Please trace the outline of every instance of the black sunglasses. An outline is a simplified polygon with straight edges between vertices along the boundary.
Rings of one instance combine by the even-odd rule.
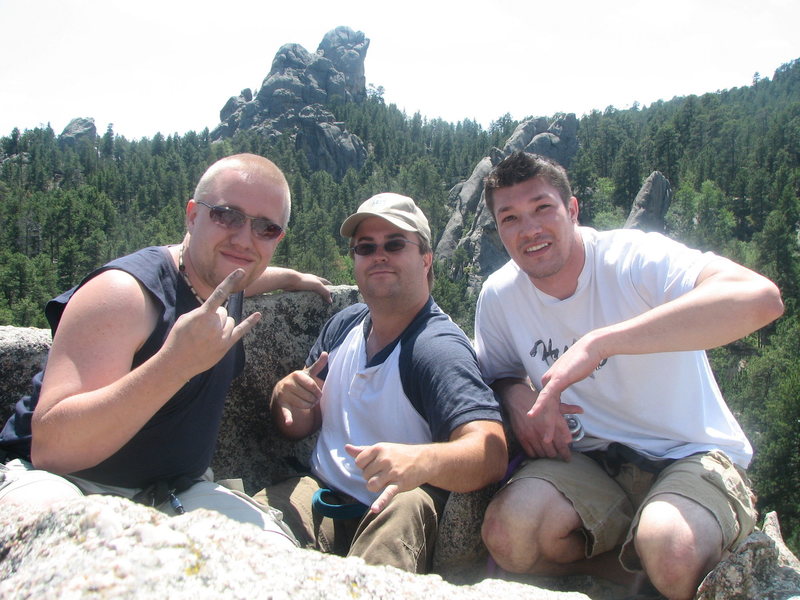
[[[421,244],[402,238],[392,238],[381,245],[385,252],[394,253],[398,252],[404,249],[407,244],[412,244],[418,246]],[[368,256],[375,253],[380,245],[375,243],[363,242],[350,247],[350,252],[362,256]]]
[[[278,238],[283,231],[283,228],[277,224],[264,217],[252,217],[235,208],[223,205],[211,205],[199,200],[194,200],[198,204],[202,204],[210,209],[210,217],[213,222],[227,229],[237,230],[242,228],[248,219],[251,221],[251,228],[253,233],[259,238],[265,240],[272,240]]]

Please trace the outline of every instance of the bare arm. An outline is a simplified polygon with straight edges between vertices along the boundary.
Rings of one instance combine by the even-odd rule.
[[[347,452],[355,458],[356,465],[361,468],[369,490],[382,493],[371,507],[372,512],[380,512],[397,493],[410,490],[426,483],[449,491],[464,492],[476,490],[501,479],[505,472],[508,460],[505,435],[501,424],[493,421],[473,421],[456,428],[447,442],[415,445],[405,444],[381,443],[364,447],[346,445]]]
[[[550,456],[556,451],[552,446],[559,412],[558,407],[561,393],[569,386],[587,377],[605,358],[622,354],[644,354],[662,352],[704,350],[732,342],[770,323],[782,314],[783,306],[778,288],[766,278],[725,258],[719,258],[708,265],[699,275],[694,288],[682,296],[630,319],[589,332],[572,345],[553,365],[542,378],[543,387],[529,415],[540,422],[538,428]]]
[[[314,364],[309,368],[295,371],[280,380],[275,386],[271,397],[270,406],[273,421],[281,434],[290,439],[302,439],[319,429],[322,420],[319,402],[322,392],[323,381],[317,377],[326,365],[328,356],[327,352],[323,352]]]
[[[312,291],[318,294],[327,302],[331,303],[331,294],[326,286],[330,285],[330,281],[312,274],[303,273],[290,269],[279,267],[269,266],[258,278],[245,289],[245,296],[251,296],[281,289],[289,291]]]
[[[160,351],[131,371],[133,356],[150,334],[155,324],[156,312],[151,299],[132,276],[116,269],[99,274],[77,291],[68,304],[57,331],[49,357],[39,401],[33,415],[31,459],[35,466],[58,473],[68,473],[91,467],[108,458],[134,436],[141,428],[191,377],[212,367],[261,317],[256,312],[237,326],[221,306],[243,273],[240,269],[227,277],[202,306],[178,318]]]

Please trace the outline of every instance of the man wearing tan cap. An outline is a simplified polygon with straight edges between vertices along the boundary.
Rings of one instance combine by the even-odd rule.
[[[320,431],[311,459],[310,475],[287,480],[256,495],[281,511],[302,545],[337,554],[361,556],[367,563],[390,565],[412,572],[428,571],[439,519],[449,491],[468,492],[501,479],[508,460],[499,407],[490,389],[483,383],[469,339],[431,299],[432,265],[431,235],[427,220],[411,198],[387,192],[368,199],[341,225],[341,234],[351,239],[350,247],[356,279],[365,303],[351,306],[334,316],[325,326],[307,358],[306,368],[290,374],[276,384],[271,401],[272,416],[279,430],[288,438],[299,439]]]

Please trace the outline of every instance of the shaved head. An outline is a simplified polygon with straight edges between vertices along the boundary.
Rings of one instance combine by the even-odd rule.
[[[290,193],[288,183],[283,173],[271,160],[258,155],[245,153],[222,158],[210,166],[205,172],[196,186],[194,194],[194,200],[208,202],[210,197],[214,196],[216,192],[216,182],[220,175],[229,171],[236,171],[246,180],[265,180],[283,189],[285,193],[285,205],[283,219],[280,225],[285,228],[288,224],[291,207]]]

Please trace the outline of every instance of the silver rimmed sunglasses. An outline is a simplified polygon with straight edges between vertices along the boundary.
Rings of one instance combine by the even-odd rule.
[[[264,217],[252,217],[237,209],[223,205],[211,205],[203,201],[195,200],[195,202],[209,208],[211,221],[227,229],[237,230],[241,229],[248,220],[251,222],[251,228],[253,233],[259,238],[265,240],[274,240],[283,232],[283,228],[279,225]]]

